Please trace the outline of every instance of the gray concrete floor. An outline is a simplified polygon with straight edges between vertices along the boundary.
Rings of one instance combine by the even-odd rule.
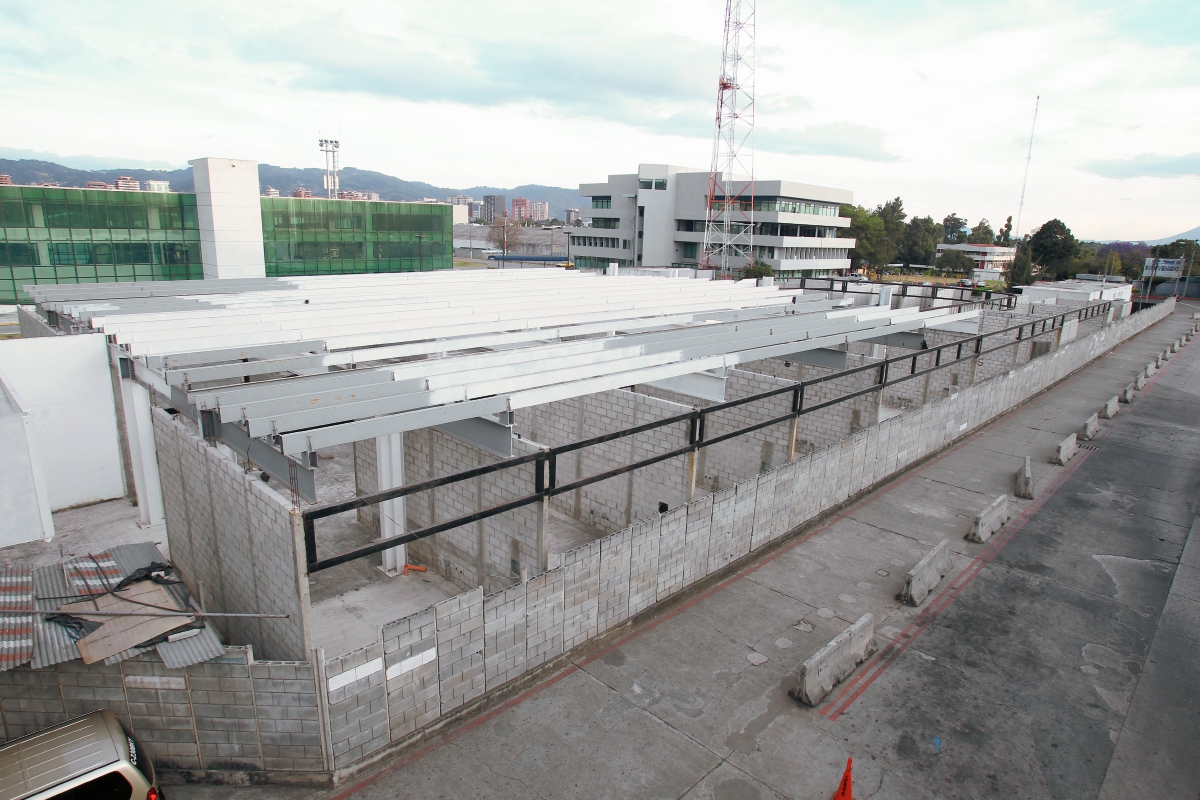
[[[1188,346],[1116,420],[1102,423],[1102,436],[1065,469],[1047,464],[1055,445],[1129,382],[1145,362],[1191,324],[1182,311],[972,438],[874,493],[783,549],[550,676],[537,687],[333,792],[172,787],[172,797],[705,798],[829,798],[848,757],[854,756],[856,797],[1195,797],[1200,789],[1200,679],[1194,664],[1200,651],[1200,595],[1188,564],[1200,562],[1194,543],[1178,568],[1200,491],[1200,347]],[[785,692],[802,661],[866,610],[877,615],[883,655],[865,665],[817,709],[800,707]],[[998,494],[1012,492],[1013,473],[1028,454],[1036,465],[1041,495],[987,546],[963,541],[973,515]],[[942,538],[949,538],[958,572],[938,587],[950,591],[914,610],[893,601],[907,569]]]
[[[169,556],[165,524],[142,528],[138,522],[138,509],[127,499],[123,498],[64,510],[52,513],[56,536],[49,542],[29,542],[0,549],[0,564],[38,567],[53,564],[65,559],[81,557],[91,553],[99,553],[110,547],[149,541],[155,543],[163,554]]]

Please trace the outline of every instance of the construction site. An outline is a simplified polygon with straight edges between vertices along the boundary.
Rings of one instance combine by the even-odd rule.
[[[20,308],[21,346],[37,347],[38,371],[54,367],[55,347],[91,347],[94,368],[111,378],[111,422],[135,505],[107,503],[53,513],[49,537],[40,525],[6,550],[11,616],[0,683],[0,716],[9,739],[100,705],[127,719],[159,766],[183,781],[304,781],[316,787],[345,784],[391,755],[431,740],[795,542],[847,505],[922,464],[1173,314],[1173,300],[1134,313],[1127,294],[1044,284],[1030,296],[833,281],[782,290],[768,280],[720,281],[528,269],[511,271],[30,287],[37,306]],[[964,509],[974,535],[927,555],[941,528],[896,553],[870,585],[920,604],[976,554],[1021,506],[1012,491]],[[89,602],[138,602],[129,589],[157,594],[172,618],[116,622]],[[1029,494],[1072,455],[1072,437],[1025,462]],[[877,611],[859,643],[889,640],[888,612]],[[782,679],[797,701],[820,703],[793,670]],[[39,519],[37,491],[9,503]],[[14,399],[37,377],[11,367]],[[1149,366],[1121,395],[1131,402],[1151,371]],[[63,615],[89,621],[83,630],[64,628]],[[1015,454],[1000,471],[1022,472]],[[53,466],[40,480],[54,490]]]

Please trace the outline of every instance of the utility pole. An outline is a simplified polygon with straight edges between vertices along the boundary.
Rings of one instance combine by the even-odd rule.
[[[704,269],[716,269],[719,276],[727,276],[746,263],[753,264],[754,191],[755,43],[755,0],[726,0],[722,62],[718,88],[714,136],[701,264]],[[749,197],[748,208],[743,198],[747,193]]]
[[[1194,263],[1194,259],[1196,243],[1194,239],[1193,241],[1190,250],[1188,270],[1184,283],[1184,289],[1182,297],[1185,299],[1187,298],[1188,285],[1190,281],[1190,277]],[[1178,278],[1177,280],[1177,296],[1178,294]]]
[[[319,139],[320,150],[325,154],[326,166],[324,181],[328,199],[333,199],[337,196],[338,188],[338,153],[340,146],[340,141],[331,139]]]
[[[1028,146],[1027,157],[1019,204],[1014,240],[1020,243],[1020,233],[1023,208],[1032,153],[1032,149],[1037,116],[1040,103],[1040,94],[1035,99],[1035,107]]]

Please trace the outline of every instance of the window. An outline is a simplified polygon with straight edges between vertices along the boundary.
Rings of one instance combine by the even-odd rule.
[[[688,220],[676,219],[677,231],[682,232],[691,232],[700,233],[704,232],[706,223],[705,220]]]
[[[54,795],[55,800],[128,800],[132,797],[133,788],[127,779],[119,772],[114,771],[102,775],[76,787]]]
[[[592,203],[591,207],[594,209],[611,209],[611,196],[592,196]]]
[[[648,190],[653,189],[653,179],[639,179],[639,189],[644,189]]]
[[[609,248],[618,249],[618,239],[614,238],[587,236],[570,236],[571,247],[580,247]]]
[[[667,187],[667,183],[666,179],[655,179],[653,188],[656,190],[665,190]]]
[[[630,249],[630,240],[624,239],[621,243],[621,249],[627,250]]]
[[[592,227],[602,229],[618,229],[620,220],[617,218],[592,217]]]
[[[591,256],[578,256],[573,259],[576,269],[606,269],[610,264],[615,263],[620,267],[624,267],[628,265],[628,260],[624,259],[593,257]]]
[[[692,242],[685,242],[682,246],[682,254],[684,259],[697,259],[698,243]]]

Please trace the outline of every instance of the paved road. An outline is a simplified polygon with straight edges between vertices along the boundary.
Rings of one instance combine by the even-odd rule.
[[[1144,363],[1191,324],[1182,311],[946,454],[894,482],[780,552],[572,665],[497,710],[458,728],[328,797],[387,798],[828,798],[849,755],[854,757],[856,798],[1013,797],[1056,798],[1132,797],[1158,779],[1155,796],[1196,798],[1200,787],[1200,676],[1200,542],[1194,541],[1180,568],[1200,487],[1200,347],[1190,346],[1066,468],[1048,465],[1054,445],[1130,381]],[[785,692],[800,662],[866,610],[879,615],[883,657],[869,663],[818,709],[800,708]],[[1011,492],[1013,473],[1028,454],[1034,459],[1040,495],[987,546],[962,541],[972,516],[998,494]],[[904,572],[942,537],[951,540],[957,572],[919,612],[892,600]],[[173,797],[230,796],[181,786]],[[310,796],[271,789],[245,796]]]

